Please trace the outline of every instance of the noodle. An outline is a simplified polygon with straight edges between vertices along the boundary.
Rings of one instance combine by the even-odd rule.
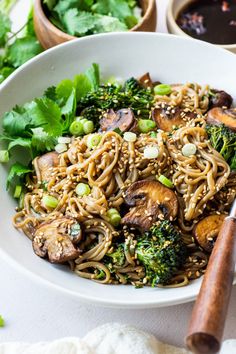
[[[191,280],[198,278],[205,272],[209,256],[196,243],[192,236],[194,225],[204,216],[211,214],[214,210],[226,214],[236,195],[236,174],[230,172],[230,168],[222,156],[212,148],[205,129],[206,125],[204,115],[209,106],[208,87],[188,83],[172,85],[172,91],[170,95],[155,96],[155,105],[167,104],[171,107],[179,107],[186,112],[196,112],[195,118],[183,119],[184,126],[178,127],[170,134],[158,129],[156,137],[148,133],[137,135],[136,141],[127,141],[115,131],[108,131],[102,134],[100,142],[92,149],[87,145],[88,136],[72,138],[68,150],[58,155],[59,163],[49,168],[46,186],[47,193],[58,200],[56,207],[52,209],[43,203],[44,189],[42,176],[37,164],[40,158],[35,159],[35,170],[32,180],[28,180],[28,191],[25,196],[23,209],[17,212],[13,219],[14,226],[22,231],[31,239],[36,228],[64,217],[75,220],[81,225],[83,236],[78,245],[79,250],[75,258],[68,261],[72,270],[81,277],[105,284],[131,284],[142,286],[148,283],[144,266],[138,261],[134,251],[137,243],[137,230],[124,226],[117,229],[112,226],[107,213],[109,209],[114,208],[125,213],[125,192],[134,182],[142,180],[155,180],[162,174],[171,179],[174,185],[179,207],[177,219],[172,221],[182,234],[182,240],[188,251],[188,256],[183,266],[176,271],[168,284],[160,287],[178,287],[187,285]],[[120,264],[112,265],[111,256],[116,244],[124,244],[124,258]],[[182,147],[189,143],[194,144],[198,150],[195,155],[185,156],[181,153]],[[158,157],[150,159],[143,156],[146,146],[158,147]],[[77,183],[86,183],[90,189],[90,194],[78,195],[76,191]]]

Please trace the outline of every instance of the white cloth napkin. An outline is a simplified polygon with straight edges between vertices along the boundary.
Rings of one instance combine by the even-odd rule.
[[[154,336],[139,330],[131,326],[117,323],[109,323],[96,328],[88,333],[84,338],[65,338],[50,342],[46,342],[33,344],[27,343],[4,343],[0,344],[0,354],[132,354],[190,354],[190,352],[183,348],[174,347],[163,343],[156,339]],[[220,354],[231,354],[236,353],[236,340],[226,340],[223,344]]]

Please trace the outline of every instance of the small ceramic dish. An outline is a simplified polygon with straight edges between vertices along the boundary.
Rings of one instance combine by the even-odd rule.
[[[62,31],[51,23],[47,17],[43,9],[42,4],[42,0],[34,0],[34,23],[36,35],[42,46],[46,49],[53,47],[57,45],[77,38],[66,33]],[[138,24],[128,31],[138,31],[155,32],[157,23],[157,15],[156,0],[140,0],[140,6],[142,9],[142,18]]]
[[[183,31],[178,25],[176,22],[177,17],[180,12],[188,3],[192,2],[192,0],[169,0],[169,4],[167,10],[167,23],[168,31],[173,34],[180,35],[180,36],[191,37]],[[231,51],[235,53],[236,53],[236,44],[231,44],[229,45],[217,45],[220,47]]]

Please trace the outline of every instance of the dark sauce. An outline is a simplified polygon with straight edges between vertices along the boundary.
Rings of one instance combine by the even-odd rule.
[[[217,0],[195,0],[182,9],[177,18],[177,23],[183,31],[194,38],[209,42],[216,44],[236,44],[236,0],[227,1]]]

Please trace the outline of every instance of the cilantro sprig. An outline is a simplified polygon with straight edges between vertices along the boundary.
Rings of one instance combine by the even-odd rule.
[[[137,0],[58,0],[44,0],[45,7],[45,11],[52,23],[59,28],[71,35],[80,37],[91,34],[107,32],[126,31],[136,25],[140,19],[140,9]]]
[[[0,136],[0,141],[4,143],[4,150],[10,156],[11,160],[15,159],[16,148],[22,152],[23,161],[18,161],[11,166],[7,181],[7,188],[13,189],[16,184],[24,184],[25,176],[32,171],[31,162],[35,157],[45,152],[53,150],[57,142],[58,137],[69,133],[69,129],[76,116],[76,111],[80,100],[90,92],[94,91],[99,87],[100,81],[99,69],[97,64],[93,64],[85,73],[78,75],[72,80],[66,79],[62,81],[56,86],[49,87],[45,92],[43,96],[35,99],[21,106],[17,106],[10,111],[5,113],[2,119],[3,132]]]
[[[35,35],[33,24],[33,15],[31,10],[26,23],[17,33],[12,33],[11,22],[9,17],[8,12],[15,1],[9,0],[4,0],[0,4],[0,53],[1,51],[0,60],[0,84],[17,68],[33,57],[40,53],[43,50],[37,39]]]

